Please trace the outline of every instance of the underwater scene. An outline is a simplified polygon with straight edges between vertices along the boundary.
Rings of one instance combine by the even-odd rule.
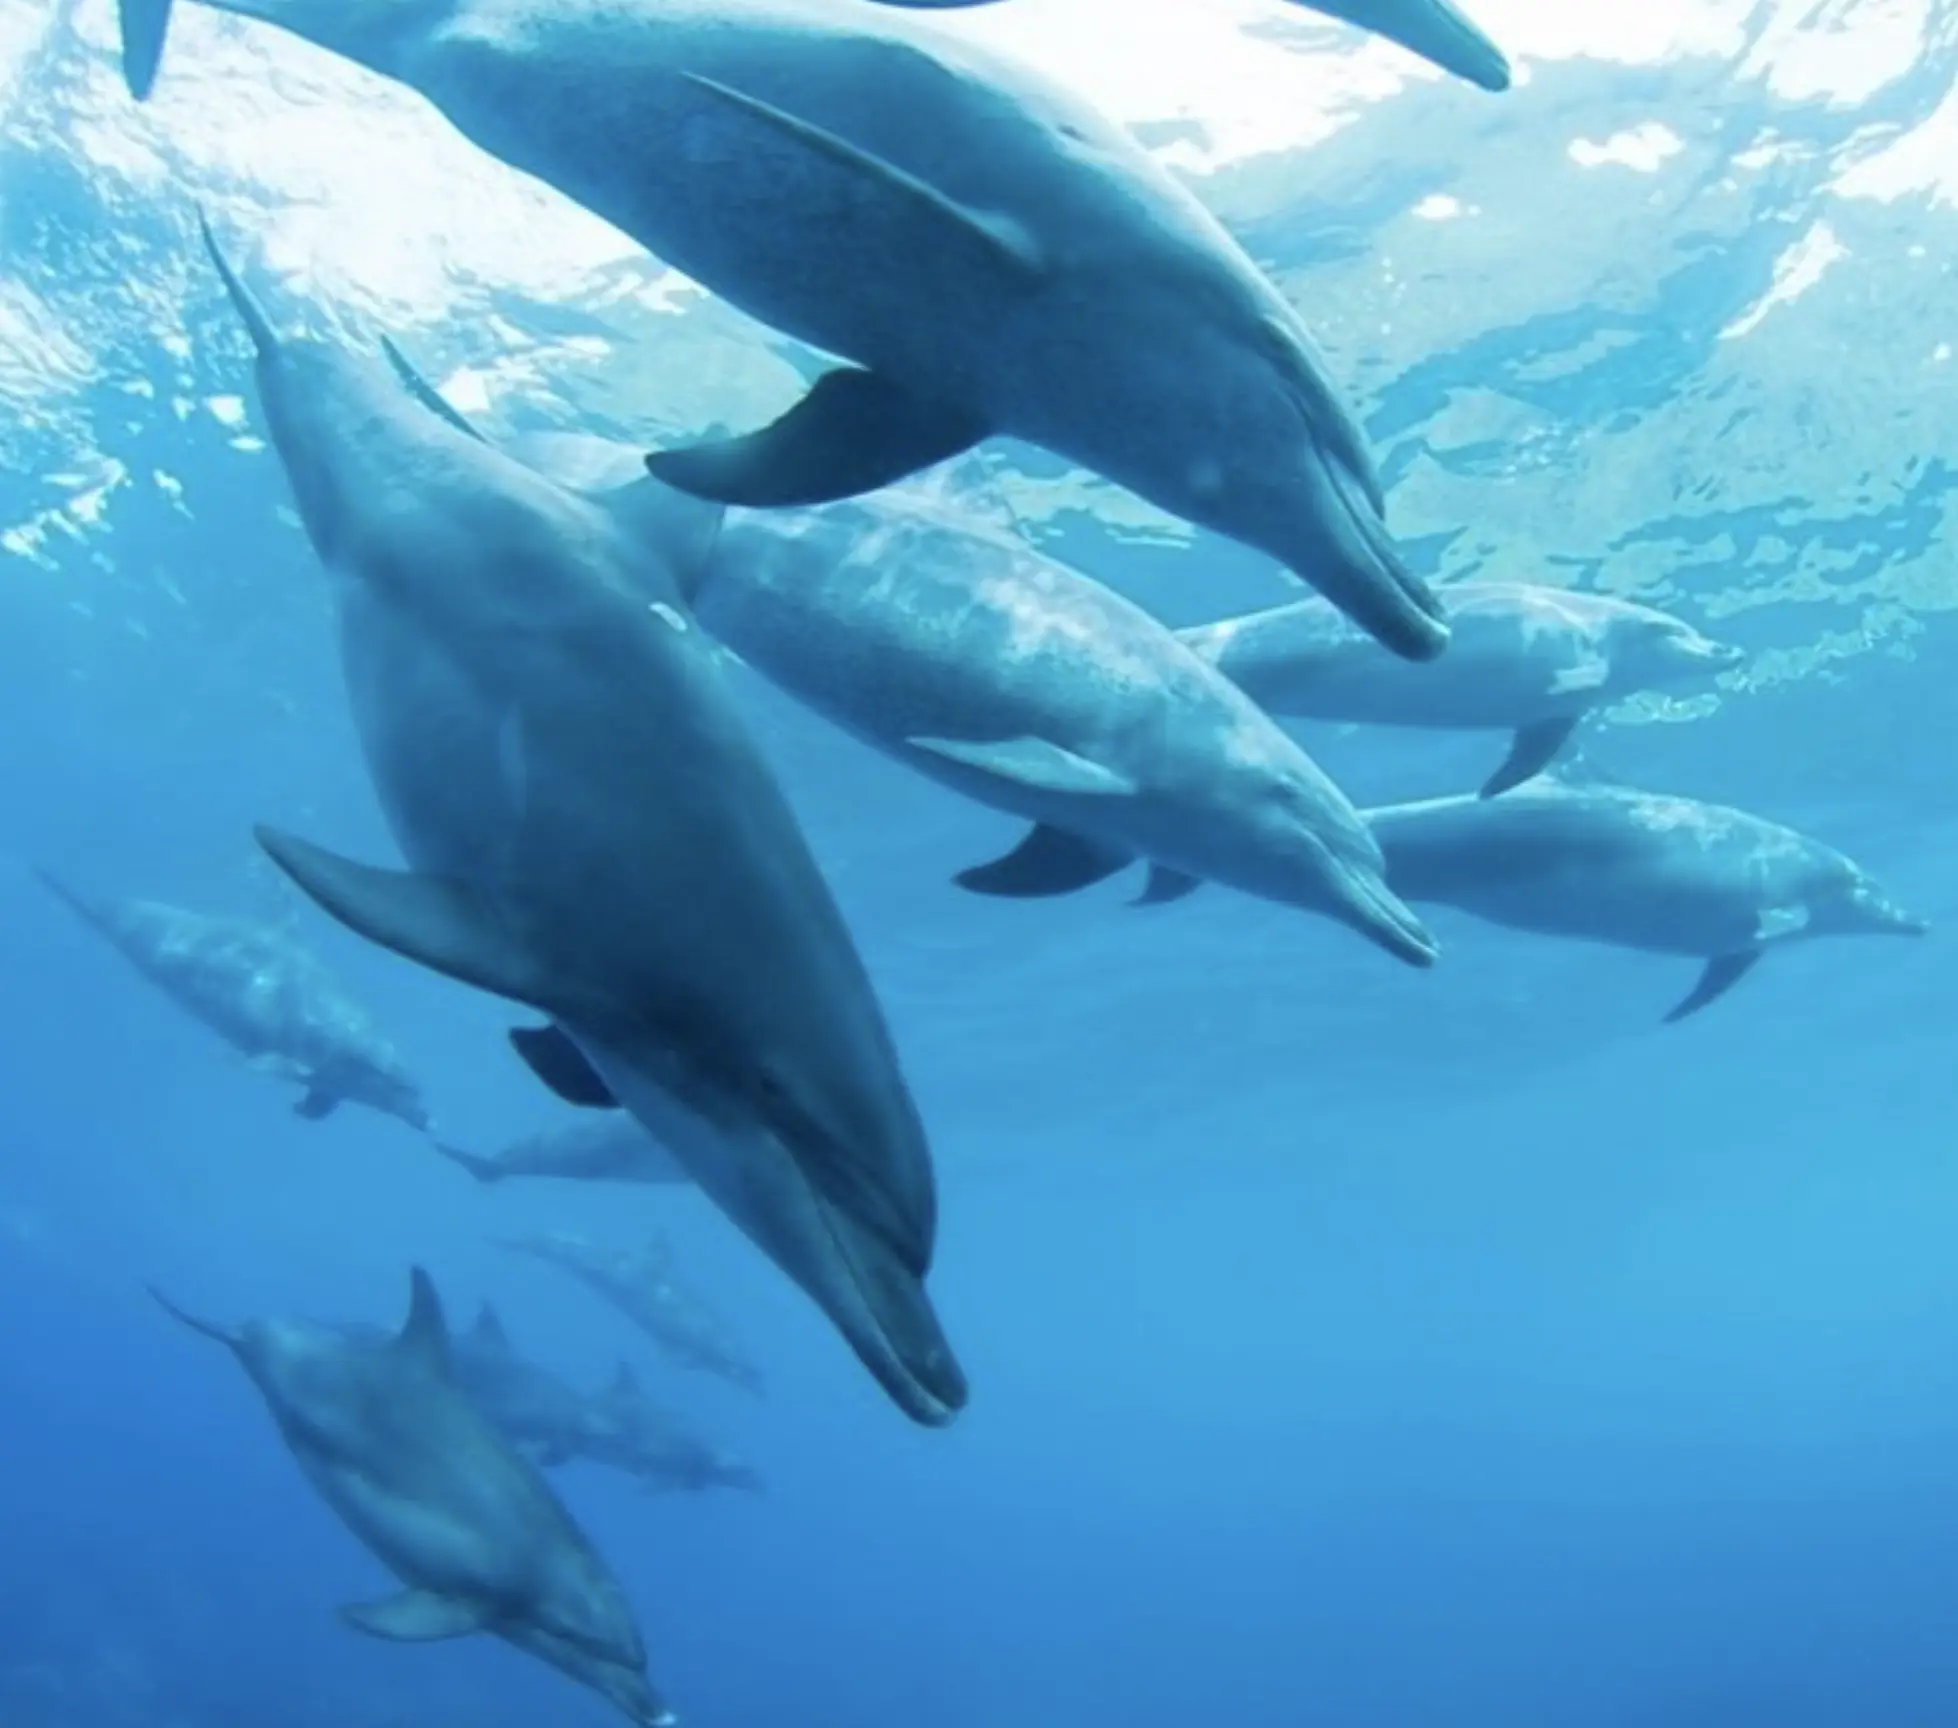
[[[1950,1728],[1958,1703],[1958,1164],[1952,1141],[1958,857],[1958,0],[0,0],[0,1613],[0,1728],[1306,1728]]]

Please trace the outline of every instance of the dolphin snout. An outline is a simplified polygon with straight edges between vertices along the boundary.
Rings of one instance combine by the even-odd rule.
[[[1722,672],[1736,670],[1744,664],[1747,658],[1745,650],[1736,645],[1708,638],[1702,638],[1695,646],[1696,655],[1713,671]]]
[[[1341,874],[1337,915],[1385,951],[1408,964],[1426,969],[1438,962],[1440,944],[1413,910],[1394,893],[1380,875],[1349,868]]]

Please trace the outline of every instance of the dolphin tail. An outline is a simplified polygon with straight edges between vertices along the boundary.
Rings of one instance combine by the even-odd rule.
[[[507,1172],[494,1160],[438,1139],[431,1139],[430,1144],[438,1154],[463,1169],[478,1181],[487,1184],[497,1183],[505,1179]]]
[[[236,1351],[241,1344],[237,1334],[214,1323],[203,1319],[182,1308],[155,1286],[146,1284],[145,1289],[164,1311],[189,1328]]]
[[[245,325],[259,357],[265,360],[275,355],[280,345],[278,336],[261,304],[240,279],[219,246],[203,209],[198,206],[197,217],[201,239],[234,308]]]
[[[173,0],[118,0],[118,15],[122,69],[126,86],[133,97],[139,102],[147,99],[156,84],[173,9]]]

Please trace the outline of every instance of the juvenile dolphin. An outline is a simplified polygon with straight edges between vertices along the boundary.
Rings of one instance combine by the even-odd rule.
[[[735,1454],[700,1440],[671,1409],[648,1396],[633,1369],[622,1362],[595,1406],[595,1420],[584,1441],[586,1455],[637,1477],[646,1488],[702,1491],[712,1486],[760,1494],[767,1490],[762,1474]]]
[[[142,899],[110,900],[88,895],[46,869],[35,869],[36,878],[176,1005],[229,1043],[259,1072],[299,1083],[304,1092],[292,1108],[305,1119],[322,1119],[344,1103],[362,1104],[425,1132],[431,1124],[419,1087],[366,1010],[349,998],[322,963],[280,928],[240,918],[208,915]]]
[[[534,1466],[518,1454],[457,1383],[440,1299],[425,1271],[413,1269],[411,1309],[399,1336],[380,1343],[353,1342],[329,1328],[282,1320],[253,1320],[235,1332],[193,1317],[156,1291],[151,1294],[178,1320],[229,1347],[250,1376],[306,1478],[350,1531],[402,1582],[400,1595],[342,1610],[349,1625],[378,1637],[413,1642],[491,1632],[601,1693],[636,1724],[667,1725],[677,1720],[646,1678],[646,1653],[629,1604],[607,1565]]]
[[[697,616],[707,629],[786,692],[873,747],[963,794],[1036,824],[1014,851],[957,878],[973,891],[1016,896],[1063,894],[1108,878],[1142,856],[1152,864],[1146,900],[1174,899],[1206,879],[1335,917],[1405,962],[1430,966],[1439,952],[1427,930],[1382,882],[1380,854],[1358,813],[1295,741],[1142,608],[947,500],[899,489],[806,511],[731,511],[711,545],[672,549]],[[569,486],[602,499],[643,491],[625,447],[586,434],[540,433],[511,439],[506,450]],[[467,426],[391,343],[386,352],[407,386],[439,412]]]
[[[1701,979],[1664,1018],[1676,1023],[1710,1004],[1739,982],[1770,948],[1810,937],[1865,934],[1922,935],[1928,926],[1887,898],[1867,874],[1844,855],[1789,828],[1729,807],[1612,787],[1574,787],[1544,777],[1493,799],[1455,797],[1370,809],[1366,816],[1386,854],[1390,881],[1412,900],[1446,904],[1503,926],[1652,952],[1705,958]]]
[[[678,1276],[672,1248],[663,1236],[655,1236],[638,1249],[627,1252],[609,1250],[578,1236],[560,1231],[502,1240],[500,1246],[565,1270],[622,1314],[680,1367],[713,1374],[756,1394],[764,1392],[764,1378],[725,1320]]]
[[[481,149],[555,188],[752,317],[843,361],[778,421],[754,434],[649,457],[661,479],[704,498],[758,507],[820,502],[872,490],[999,434],[1014,435],[1094,470],[1170,512],[1275,557],[1402,656],[1425,661],[1442,653],[1448,632],[1432,593],[1407,569],[1384,525],[1382,488],[1359,424],[1332,384],[1300,316],[1200,201],[1128,133],[1064,88],[904,10],[852,0],[206,0],[219,9],[268,21],[418,90]],[[154,76],[169,0],[123,0],[126,71],[139,94]]]
[[[925,1292],[937,1225],[929,1147],[868,977],[788,805],[743,725],[720,663],[625,511],[582,499],[453,427],[406,392],[385,365],[318,342],[281,339],[212,245],[211,253],[253,338],[260,403],[309,537],[334,580],[351,711],[380,801],[411,871],[369,868],[268,829],[260,841],[303,890],[355,931],[435,970],[537,1009],[550,1023],[512,1035],[529,1066],[568,1102],[625,1108],[681,1159],[702,1189],[822,1307],[889,1394],[918,1421],[946,1423],[966,1401],[966,1384]]]
[[[1465,581],[1439,590],[1451,627],[1451,650],[1439,664],[1418,668],[1387,654],[1322,601],[1307,600],[1179,632],[1181,639],[1271,713],[1315,720],[1454,730],[1503,730],[1515,733],[1509,755],[1482,789],[1485,797],[1505,791],[1547,768],[1587,713],[1636,692],[1698,684],[1739,666],[1745,655],[1664,612],[1620,599],[1522,583]]]
[[[676,1185],[691,1180],[685,1166],[630,1115],[596,1115],[518,1139],[490,1155],[481,1154],[437,1140],[434,1149],[487,1185],[518,1177]]]

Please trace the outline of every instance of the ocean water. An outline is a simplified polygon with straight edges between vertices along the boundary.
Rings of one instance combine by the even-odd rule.
[[[1632,703],[1585,732],[1581,772],[1745,806],[1843,847],[1934,927],[1923,943],[1819,942],[1777,954],[1703,1017],[1662,1028],[1692,964],[1522,936],[1437,912],[1443,965],[1409,974],[1334,926],[1220,890],[1140,913],[1117,883],[1048,904],[975,901],[948,878],[1013,841],[1013,824],[903,774],[745,677],[740,690],[858,937],[934,1135],[944,1219],[932,1289],[974,1384],[971,1408],[944,1433],[905,1423],[807,1304],[691,1192],[469,1182],[399,1124],[353,1109],[310,1124],[49,900],[26,867],[50,863],[102,890],[291,922],[403,1049],[449,1138],[485,1145],[564,1119],[502,1045],[507,1008],[379,954],[293,901],[250,844],[255,821],[389,857],[341,697],[325,589],[258,426],[241,336],[194,242],[193,202],[209,207],[284,315],[360,342],[385,328],[490,425],[574,421],[632,438],[779,410],[809,362],[453,135],[418,101],[266,30],[185,6],[155,101],[138,108],[117,80],[110,6],[0,0],[0,1412],[0,1728],[505,1728],[612,1721],[599,1700],[487,1639],[413,1648],[359,1639],[333,1613],[391,1586],[308,1489],[235,1366],[156,1311],[146,1281],[205,1312],[394,1320],[421,1263],[460,1318],[491,1297],[528,1354],[593,1385],[620,1359],[768,1478],[766,1494],[651,1494],[583,1465],[554,1479],[630,1589],[662,1688],[702,1728],[1169,1728],[1944,1726],[1958,1705],[1958,1170],[1952,1123],[1958,655],[1950,564],[1958,476],[1958,4],[1950,0],[1653,0],[1634,9],[1480,0],[1520,79],[1492,98],[1275,0],[1018,0],[951,21],[1074,80],[1164,152],[1302,307],[1381,454],[1395,530],[1425,573],[1552,581],[1653,601],[1746,648],[1748,667],[1700,700]],[[1001,446],[995,478],[1039,542],[1181,625],[1292,597],[1273,570],[1033,451]],[[590,1295],[495,1238],[552,1227],[627,1247],[661,1229],[769,1376],[763,1399],[668,1367]],[[1299,734],[1359,802],[1468,790],[1494,765],[1496,740],[1308,727]]]

